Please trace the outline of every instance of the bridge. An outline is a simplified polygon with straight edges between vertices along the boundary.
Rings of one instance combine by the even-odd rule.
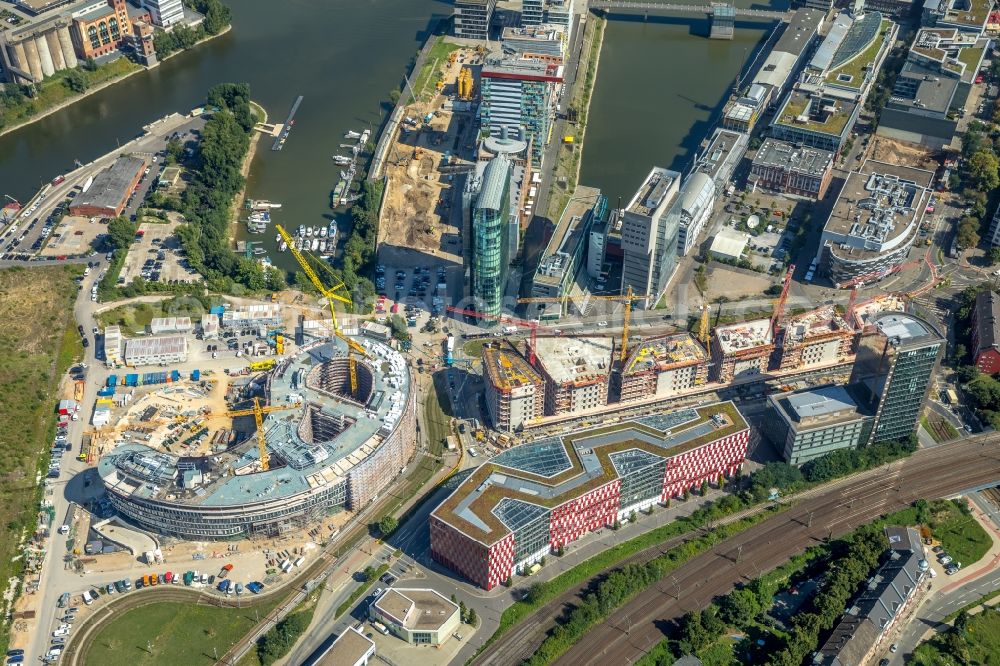
[[[650,0],[590,0],[588,4],[589,8],[609,11],[618,10],[640,11],[646,13],[660,13],[664,14],[681,13],[700,13],[712,15],[716,7],[721,6],[729,7],[735,16],[787,21],[793,12],[786,12],[734,7],[723,3],[701,4],[683,4]]]

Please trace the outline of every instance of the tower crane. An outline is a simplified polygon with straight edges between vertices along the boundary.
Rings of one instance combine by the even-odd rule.
[[[785,304],[795,268],[795,264],[790,264],[787,269],[784,279],[781,293],[775,306],[770,325],[770,331],[772,335],[772,339],[776,339],[778,329],[782,323]]]
[[[276,225],[276,229],[311,282],[327,301],[331,315],[334,335],[346,343],[348,347],[348,360],[351,391],[354,395],[358,389],[357,378],[356,361],[352,353],[356,353],[367,359],[368,354],[364,347],[348,337],[341,331],[335,310],[334,300],[353,305],[352,299],[337,292],[345,289],[343,281],[330,288],[325,287],[317,274],[305,257],[295,246],[294,241],[285,229],[280,225]]]
[[[699,339],[702,343],[709,354],[710,355],[710,317],[710,307],[707,303],[703,308],[700,322],[699,333]]]
[[[622,364],[626,361],[628,353],[628,341],[630,318],[633,301],[642,300],[649,298],[646,294],[640,295],[634,294],[631,286],[629,286],[625,294],[619,295],[611,295],[591,296],[590,300],[612,301],[621,302],[625,304],[623,319],[621,352],[620,357]],[[564,302],[566,297],[535,297],[521,298],[516,301],[519,303]]]
[[[266,437],[263,425],[264,415],[275,412],[297,409],[302,403],[296,403],[285,406],[261,406],[259,398],[254,396],[252,408],[237,410],[231,410],[223,413],[206,415],[207,417],[218,416],[236,417],[253,415],[255,419],[257,444],[262,471],[267,471],[269,467],[269,455],[266,444]]]

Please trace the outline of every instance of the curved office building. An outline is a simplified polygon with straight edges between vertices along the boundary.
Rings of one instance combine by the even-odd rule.
[[[345,343],[335,340],[315,343],[278,365],[267,377],[266,391],[269,404],[301,403],[301,410],[270,413],[264,421],[269,455],[269,470],[262,471],[255,437],[250,437],[221,454],[199,458],[181,457],[136,444],[121,444],[99,461],[98,469],[108,495],[119,514],[156,533],[198,540],[210,540],[277,535],[303,526],[327,513],[344,508],[356,510],[367,504],[401,472],[416,450],[415,399],[406,362],[397,352],[378,342],[360,341],[368,348],[371,359],[357,362],[357,389],[352,391]]]
[[[509,240],[511,220],[511,202],[510,181],[512,166],[510,159],[502,153],[490,161],[485,168],[479,193],[472,212],[472,293],[477,309],[489,315],[500,315],[502,307],[502,300],[507,280],[509,260]]]

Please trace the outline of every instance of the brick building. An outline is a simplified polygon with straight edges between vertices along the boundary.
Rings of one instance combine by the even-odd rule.
[[[73,28],[72,35],[78,54],[81,58],[96,58],[107,55],[117,50],[125,43],[135,37],[133,24],[137,21],[142,21],[148,24],[151,20],[149,11],[132,6],[123,0],[98,0],[91,5],[85,6],[73,14]]]
[[[998,335],[998,326],[1000,326],[1000,298],[993,290],[982,292],[977,296],[973,310],[971,330],[972,340],[972,352],[976,366],[981,372],[992,375],[1000,371],[1000,335]]]
[[[832,177],[833,153],[825,150],[795,145],[769,138],[763,143],[753,159],[749,180],[753,185],[783,193],[818,199],[824,198]]]
[[[68,209],[71,215],[111,218],[119,216],[127,205],[128,199],[138,184],[146,164],[141,158],[130,156],[120,156],[111,167],[101,172],[94,180],[90,188],[76,197]]]

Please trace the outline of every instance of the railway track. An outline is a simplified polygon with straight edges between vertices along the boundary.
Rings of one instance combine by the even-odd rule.
[[[662,622],[707,605],[714,596],[727,593],[739,580],[749,580],[783,563],[790,555],[828,537],[841,535],[879,515],[906,506],[919,497],[946,496],[1000,478],[1000,452],[988,445],[1000,443],[1000,434],[975,437],[921,451],[906,459],[819,486],[790,498],[791,508],[727,540],[675,570],[673,581],[697,581],[687,589],[681,582],[662,583],[645,591],[593,630],[559,662],[578,666],[584,663],[630,663],[663,638]],[[580,601],[582,593],[592,584],[593,579],[552,599],[478,655],[472,663],[493,666],[509,666],[520,663],[536,651],[566,609]],[[703,532],[693,532],[642,551],[613,566],[645,562],[661,552]],[[612,639],[615,634],[622,634],[631,648],[609,653],[599,641]],[[672,616],[659,612],[665,594],[678,605]],[[640,648],[632,641],[640,630],[648,637]],[[728,522],[764,508],[758,507],[726,518]],[[637,611],[636,605],[640,597],[652,599]],[[750,547],[768,550],[770,559]],[[626,632],[608,627],[631,627]],[[737,571],[726,578],[721,573]]]
[[[780,565],[792,555],[815,543],[845,534],[879,516],[909,506],[915,499],[953,496],[970,488],[1000,481],[1000,435],[991,433],[920,451],[905,460],[857,476],[849,483],[814,496],[730,539],[679,567],[673,573],[672,584],[661,583],[646,589],[611,614],[603,623],[592,628],[555,663],[577,666],[607,663],[632,663],[666,636],[665,632],[683,613],[703,609],[717,596],[728,593],[738,582],[750,580]]]
[[[534,654],[558,620],[564,613],[582,601],[582,597],[603,574],[599,574],[579,585],[564,592],[543,605],[535,613],[508,632],[499,640],[476,657],[473,663],[485,666],[498,666],[519,664]],[[672,538],[638,552],[616,563],[612,568],[618,568],[631,564],[643,564],[675,547],[706,534],[711,528],[703,526]],[[728,524],[766,510],[765,504],[732,514],[717,521],[716,525]]]

